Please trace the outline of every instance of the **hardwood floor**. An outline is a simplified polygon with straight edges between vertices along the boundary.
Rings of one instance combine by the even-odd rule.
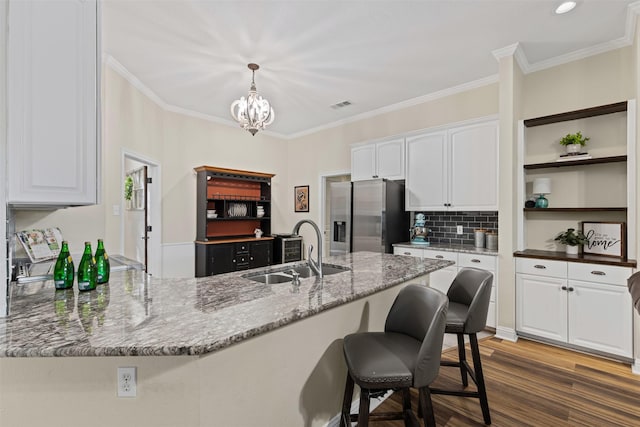
[[[493,426],[640,426],[640,377],[632,374],[629,365],[521,339],[516,343],[490,338],[479,341]],[[484,425],[478,399],[439,395],[433,395],[433,401],[437,425],[451,427]],[[443,367],[433,387],[461,389],[458,368]],[[401,393],[395,393],[373,412],[401,411]],[[404,425],[402,421],[385,422],[371,423],[377,427],[396,427]],[[443,352],[443,358],[455,360],[456,352],[455,348]],[[412,389],[412,408],[417,409],[417,393]],[[470,380],[470,390],[474,386]]]

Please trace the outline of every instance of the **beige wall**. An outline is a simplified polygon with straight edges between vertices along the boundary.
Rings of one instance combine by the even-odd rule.
[[[254,138],[244,130],[165,111],[134,87],[120,75],[107,66],[103,70],[103,88],[102,189],[102,203],[94,206],[69,208],[55,211],[16,211],[15,222],[17,229],[57,226],[61,228],[73,251],[81,251],[84,241],[105,238],[106,247],[113,253],[119,252],[121,247],[120,237],[121,217],[112,214],[112,206],[123,204],[122,183],[124,173],[122,169],[123,150],[151,159],[161,166],[162,200],[162,243],[192,242],[195,237],[195,197],[196,183],[193,168],[202,165],[208,165],[275,173],[272,190],[274,202],[272,229],[278,229],[283,220],[282,206],[288,173],[286,141],[258,133]]]
[[[287,230],[291,228],[298,219],[311,218],[319,224],[321,220],[320,204],[321,200],[320,175],[338,171],[349,171],[351,167],[350,160],[350,144],[384,138],[451,123],[497,114],[498,110],[498,84],[491,84],[414,106],[346,124],[294,139],[288,145],[289,170],[288,191],[285,206]],[[310,212],[306,214],[293,212],[293,187],[298,185],[310,185]],[[306,229],[302,231],[306,241],[315,242],[315,236]]]

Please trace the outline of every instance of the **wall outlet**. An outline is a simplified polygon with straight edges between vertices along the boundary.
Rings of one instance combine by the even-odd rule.
[[[137,386],[136,367],[117,367],[117,391],[118,397],[136,397],[137,391]]]
[[[457,225],[457,231],[456,231],[458,235],[464,234],[463,233],[463,226],[461,225]]]

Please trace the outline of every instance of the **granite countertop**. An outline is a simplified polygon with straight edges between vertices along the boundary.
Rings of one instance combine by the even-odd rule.
[[[158,279],[135,269],[112,273],[108,285],[100,285],[93,291],[78,293],[77,288],[65,291],[56,291],[51,280],[22,284],[11,283],[8,318],[0,319],[0,357],[97,356],[124,356],[201,355],[212,352],[329,309],[372,294],[433,271],[452,265],[452,261],[425,259],[367,252],[360,252],[342,256],[328,257],[324,263],[348,267],[352,271],[326,276],[321,280],[315,277],[303,278],[299,287],[286,283],[267,285],[243,278],[248,273],[266,269],[260,269],[194,279]],[[273,271],[284,266],[279,265],[268,268]]]
[[[401,247],[412,248],[427,249],[445,251],[467,253],[496,256],[498,255],[498,251],[484,248],[478,248],[472,245],[453,244],[445,243],[431,243],[427,245],[423,244],[414,244],[410,242],[403,242],[401,243],[393,244],[394,247]]]

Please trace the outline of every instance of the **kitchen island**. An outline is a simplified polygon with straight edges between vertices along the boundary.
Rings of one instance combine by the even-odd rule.
[[[339,411],[345,374],[341,343],[343,335],[358,331],[382,329],[387,312],[401,285],[423,278],[431,272],[448,266],[452,262],[370,253],[356,253],[341,257],[329,257],[325,263],[347,267],[351,270],[319,279],[313,277],[302,279],[299,287],[286,283],[267,285],[242,277],[248,272],[227,274],[195,279],[154,279],[137,270],[114,273],[108,286],[88,293],[55,292],[50,281],[12,286],[9,317],[0,321],[0,413],[8,425],[74,425],[75,420],[60,413],[60,420],[53,418],[63,400],[76,406],[77,426],[89,415],[93,425],[178,426],[323,425]],[[138,398],[118,399],[116,395],[116,370],[117,366],[138,366]],[[39,411],[28,411],[35,404]]]

